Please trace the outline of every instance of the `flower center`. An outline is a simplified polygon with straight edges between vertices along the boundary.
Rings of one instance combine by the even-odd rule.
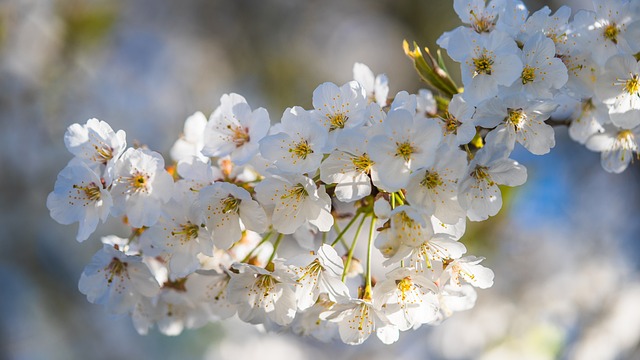
[[[406,300],[406,293],[410,291],[413,287],[413,283],[410,277],[408,276],[400,280],[396,280],[397,287],[400,291],[401,293],[401,297],[403,301]]]
[[[396,143],[397,147],[396,152],[396,156],[402,157],[406,162],[410,162],[411,156],[415,151],[415,149],[410,142],[406,141],[407,142],[400,143]]]
[[[127,178],[127,179],[129,183],[129,187],[130,191],[135,192],[146,191],[147,189],[148,182],[149,178],[149,175],[136,171],[131,177]]]
[[[323,268],[318,259],[316,259],[308,265],[304,270],[304,274],[297,280],[299,282],[304,278],[308,276],[313,277],[317,277],[317,273],[318,275],[323,269]]]
[[[639,74],[631,74],[631,78],[625,81],[624,84],[624,91],[631,95],[637,94],[639,92],[640,88],[640,78]]]
[[[426,171],[425,175],[423,179],[420,183],[423,186],[431,190],[443,184],[442,180],[437,172],[434,172]]]
[[[549,38],[557,45],[558,44],[562,44],[566,43],[567,38],[567,34],[566,33],[558,34],[554,31],[550,32],[549,32],[545,35]]]
[[[398,214],[399,216],[400,223],[404,226],[411,227],[413,227],[414,223],[414,220],[408,215],[404,211]]]
[[[330,123],[330,127],[329,131],[332,131],[339,128],[339,129],[343,129],[349,117],[342,113],[337,113],[330,117],[329,121]]]
[[[520,128],[523,124],[524,120],[526,120],[526,115],[522,109],[508,109],[508,116],[506,120],[506,122],[507,122],[513,125],[517,128]]]
[[[188,241],[197,238],[199,229],[199,226],[190,222],[191,221],[186,221],[188,222],[184,224],[180,224],[180,230],[176,231],[172,231],[171,234],[173,236],[177,236],[181,235]]]
[[[94,145],[94,148],[96,152],[99,162],[103,164],[107,164],[109,160],[113,159],[113,150],[110,146],[104,145],[101,147]]]
[[[359,172],[369,174],[371,170],[371,168],[374,163],[368,156],[366,153],[362,155],[357,157],[352,158],[352,162],[355,167]]]
[[[475,178],[479,181],[485,181],[491,186],[495,184],[492,180],[490,175],[488,172],[488,168],[485,166],[479,166],[479,164],[471,174],[471,176]]]
[[[484,50],[481,56],[477,58],[473,58],[473,63],[475,67],[474,77],[481,74],[490,75],[492,74],[492,67],[494,63],[493,58],[487,55],[487,51]]]
[[[229,196],[221,200],[221,204],[223,205],[222,213],[227,214],[231,213],[238,214],[239,212],[239,206],[241,203],[241,199],[236,198],[231,195],[229,195]]]
[[[370,326],[371,321],[369,318],[369,307],[364,304],[361,304],[360,307],[359,311],[360,315],[359,314],[358,330],[361,331],[363,330],[365,322],[367,322],[367,325]]]
[[[162,286],[164,288],[172,289],[178,292],[185,292],[187,291],[186,287],[186,283],[187,279],[185,276],[184,278],[180,278],[172,281],[170,280],[165,281]]]
[[[618,26],[614,23],[611,23],[604,28],[603,35],[605,38],[611,41],[616,45],[618,41],[617,38],[619,34],[619,30]]]
[[[631,149],[633,147],[634,139],[635,138],[633,132],[630,130],[622,130],[617,134],[617,138],[618,142],[622,145],[622,149],[623,148]]]
[[[535,73],[535,68],[532,67],[527,65],[523,68],[521,76],[523,86],[524,85],[534,81],[536,76]]]
[[[108,283],[112,283],[114,277],[118,277],[122,275],[126,271],[128,264],[128,263],[122,261],[115,257],[114,257],[107,267],[105,269],[108,273],[109,274]]]
[[[100,187],[98,187],[95,183],[91,182],[88,186],[84,187],[79,186],[74,184],[73,187],[74,188],[80,191],[83,191],[87,199],[93,201],[97,201],[101,199],[101,194]]]
[[[300,201],[303,197],[307,197],[308,193],[302,184],[298,184],[293,187],[285,194],[281,196],[281,199],[294,198],[298,201]]]
[[[257,287],[264,291],[264,296],[266,297],[269,293],[275,286],[278,282],[277,280],[270,275],[266,274],[262,274],[257,276],[257,278],[255,283]]]
[[[289,149],[289,153],[290,152],[294,154],[299,158],[303,159],[303,160],[307,158],[307,156],[315,152],[313,150],[311,147],[308,143],[307,140],[303,140],[298,143],[292,148]]]
[[[228,129],[232,130],[232,140],[234,143],[236,147],[240,147],[244,145],[246,143],[250,141],[250,137],[248,133],[248,130],[241,126],[238,126],[234,128],[233,129],[231,125],[227,125]]]
[[[445,129],[447,133],[450,133],[457,134],[457,130],[460,125],[462,124],[461,122],[457,120],[457,118],[452,115],[447,111],[444,119],[445,123]]]
[[[473,21],[472,26],[474,30],[478,33],[489,32],[493,29],[494,25],[494,17],[488,16],[479,16],[471,9],[470,14],[474,17]]]

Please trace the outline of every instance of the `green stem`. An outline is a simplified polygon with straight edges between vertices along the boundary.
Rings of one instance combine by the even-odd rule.
[[[341,281],[344,282],[353,257],[353,253],[361,230],[365,220],[368,217],[366,216],[367,215],[363,216],[359,224],[357,229],[352,243],[347,255],[347,258],[345,262]]]
[[[394,203],[398,204],[396,205],[399,206],[404,205],[405,203],[403,199],[404,195],[400,195],[398,194],[402,192],[400,191],[392,193],[393,198],[395,199]],[[394,206],[393,208],[395,208]]]
[[[363,299],[367,300],[367,299],[371,300],[371,287],[372,289],[371,280],[371,259],[373,243],[374,236],[375,230],[375,216],[372,216],[369,232],[366,269],[365,282],[366,283],[365,288]]]
[[[343,230],[339,233],[337,237],[331,245],[333,247],[335,247],[340,240],[341,240],[343,236],[346,232],[353,224],[355,221],[361,214],[362,213],[358,212],[356,214],[350,221]]]
[[[256,250],[263,244],[267,241],[268,241],[272,234],[272,232],[268,232],[263,238],[242,260],[241,263],[246,263],[251,257]]]
[[[275,256],[279,245],[281,240],[284,236],[284,234],[279,234],[279,235],[275,242],[273,251],[267,262],[267,266],[270,262],[271,263]]]
[[[336,233],[336,235],[339,235],[341,232],[339,225],[337,223],[334,218],[334,224],[333,228]],[[346,252],[347,249],[348,251],[349,246],[348,245],[344,239],[344,236],[341,240],[340,238],[340,242],[344,247]]]

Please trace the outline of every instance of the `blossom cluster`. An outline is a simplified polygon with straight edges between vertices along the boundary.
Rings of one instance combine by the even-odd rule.
[[[638,152],[638,138],[640,131],[640,7],[637,1],[621,0],[593,0],[593,8],[577,11],[573,16],[570,7],[562,6],[553,14],[547,6],[531,14],[520,0],[464,0],[454,2],[454,8],[464,25],[442,35],[437,43],[445,49],[453,60],[460,63],[464,93],[460,95],[468,105],[477,108],[471,119],[475,125],[491,130],[485,139],[487,143],[498,143],[512,148],[517,141],[533,154],[546,154],[555,144],[554,133],[550,125],[544,121],[550,118],[566,117],[572,139],[601,154],[602,167],[608,172],[619,173],[625,170]]]
[[[518,0],[455,0],[453,6],[465,25],[443,35],[438,42],[462,66],[463,91],[454,84],[438,60],[428,70],[441,76],[435,93],[424,89],[413,95],[403,90],[389,98],[388,78],[357,62],[353,68],[354,80],[340,86],[326,82],[313,91],[311,110],[297,106],[286,109],[275,125],[264,108],[252,109],[244,97],[235,93],[222,95],[218,108],[208,117],[198,111],[186,120],[183,133],[171,149],[172,164],[167,165],[161,154],[142,147],[127,147],[125,133],[95,118],[69,127],[63,138],[73,158],[60,173],[47,203],[52,218],[62,224],[79,223],[77,241],[85,241],[107,217],[121,218],[130,229],[129,237],[108,236],[80,277],[79,288],[90,302],[105,305],[109,312],[130,314],[137,332],[144,334],[154,325],[167,336],[233,316],[270,330],[289,331],[326,341],[337,338],[348,344],[361,344],[374,332],[383,343],[396,342],[400,332],[437,324],[454,313],[474,307],[478,289],[492,287],[494,273],[480,264],[483,258],[467,254],[461,241],[467,221],[483,221],[498,213],[502,205],[500,186],[520,186],[527,180],[526,168],[509,157],[517,141],[534,154],[545,154],[556,144],[550,118],[562,107],[579,106],[581,113],[570,123],[571,136],[602,153],[605,170],[622,172],[637,149],[639,72],[633,53],[639,45],[637,8],[624,1],[595,2],[594,11],[580,10],[569,23],[570,10],[564,6],[552,16],[547,7],[531,15]],[[385,261],[373,265],[375,251]],[[420,51],[407,54],[416,61]]]

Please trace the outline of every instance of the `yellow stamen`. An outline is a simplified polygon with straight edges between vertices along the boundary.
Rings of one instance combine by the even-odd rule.
[[[113,159],[113,149],[106,145],[101,146],[103,147],[98,147],[97,145],[93,145],[96,152],[99,161],[103,164],[107,164],[109,160]]]
[[[296,200],[299,201],[304,197],[308,197],[308,193],[302,184],[298,184],[289,190],[289,192],[281,196],[281,199],[285,199],[295,197]]]
[[[443,182],[438,173],[434,172],[426,171],[425,175],[423,179],[420,183],[423,186],[428,188],[429,189],[433,189],[443,184]]]
[[[473,23],[471,24],[473,29],[478,33],[491,32],[494,26],[494,18],[489,16],[477,16],[472,9],[470,12],[474,19]]]
[[[228,129],[232,130],[232,140],[236,146],[236,147],[240,147],[246,143],[250,141],[250,137],[248,133],[248,130],[241,126],[233,127],[231,125],[227,125]]]
[[[624,91],[631,95],[638,94],[638,93],[640,89],[640,78],[639,74],[631,74],[631,78],[625,81],[624,84]]]
[[[526,120],[526,115],[523,110],[524,109],[508,109],[508,116],[506,120],[506,122],[511,124],[515,126],[517,128],[515,129],[520,128],[523,124],[524,120]]]
[[[120,261],[118,258],[114,257],[107,267],[105,269],[109,274],[109,276],[108,283],[112,283],[114,277],[120,276],[126,271],[128,264],[128,263]]]
[[[86,197],[90,200],[93,201],[97,201],[101,199],[101,193],[100,188],[96,184],[92,182],[88,186],[84,187],[79,186],[74,184],[73,187],[74,188],[84,192]]]
[[[357,157],[352,158],[352,162],[358,171],[369,174],[374,163],[369,157],[366,153],[362,155]]]
[[[478,165],[475,169],[471,174],[471,176],[476,178],[476,179],[480,181],[483,180],[487,182],[489,186],[491,186],[495,184],[491,178],[491,177],[488,172],[488,167]]]
[[[323,268],[318,259],[316,259],[310,264],[304,268],[304,272],[302,276],[296,281],[299,282],[308,276],[314,277],[318,275],[323,269]]]
[[[413,283],[410,277],[408,276],[404,278],[396,281],[397,287],[399,291],[400,289],[401,295],[402,301],[406,300],[406,293],[410,291],[413,287]]]
[[[618,26],[614,23],[611,23],[604,28],[603,35],[605,38],[611,41],[615,44],[617,44],[618,40],[617,38],[619,34],[619,30]]]
[[[222,213],[226,214],[231,213],[238,214],[239,212],[239,206],[241,203],[241,199],[238,199],[230,195],[229,196],[221,200],[221,204],[223,205]]]
[[[462,125],[462,123],[455,117],[447,111],[443,119],[445,122],[445,130],[448,134],[449,133],[457,134],[457,130],[460,125]]]
[[[522,83],[523,85],[527,85],[526,84],[534,81],[536,76],[535,72],[535,68],[526,65],[522,71],[521,77]]]
[[[415,151],[415,149],[409,141],[401,143],[396,143],[397,147],[396,152],[396,156],[402,157],[406,162],[410,161],[411,157],[411,156]]]
[[[349,117],[342,113],[337,113],[330,117],[329,121],[330,123],[330,127],[329,131],[332,131],[336,129],[343,129]]]
[[[473,58],[473,63],[475,67],[474,77],[481,74],[490,75],[492,74],[492,67],[494,63],[493,58],[487,55],[487,51],[484,50],[481,56],[477,58]]]
[[[184,235],[184,237],[187,241],[193,239],[197,238],[199,230],[199,226],[188,221],[187,223],[179,225],[181,230],[177,231],[171,231],[171,236]]]
[[[295,154],[298,158],[305,159],[311,154],[315,152],[313,150],[306,140],[302,140],[292,148],[289,149],[289,152]]]

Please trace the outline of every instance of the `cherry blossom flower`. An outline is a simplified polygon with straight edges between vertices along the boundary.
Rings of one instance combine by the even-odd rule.
[[[370,141],[367,147],[367,152],[372,160],[386,170],[379,172],[380,183],[386,191],[396,191],[408,184],[412,170],[433,165],[435,158],[435,152],[439,145],[442,136],[436,122],[414,119],[411,113],[403,109],[398,109],[390,112],[382,126],[382,134],[374,136]]]
[[[515,161],[506,157],[507,151],[493,148],[486,146],[477,152],[474,159],[470,163],[466,173],[460,183],[460,194],[458,198],[462,207],[467,210],[467,216],[472,221],[482,221],[496,214],[502,206],[502,198],[498,185],[517,186],[521,185],[526,181],[527,175],[526,168]]]
[[[149,150],[129,148],[114,167],[114,185],[112,191],[115,213],[126,215],[129,223],[136,228],[153,225],[158,219],[162,205],[171,199],[174,182],[171,176],[164,168],[164,160],[160,154]]]
[[[367,65],[360,63],[355,63],[353,69],[353,76],[354,80],[361,84],[365,91],[368,99],[375,102],[382,107],[386,106],[388,101],[387,98],[389,92],[388,79],[385,74],[375,75]]]
[[[345,202],[349,202],[361,199],[371,193],[371,182],[378,183],[379,181],[377,164],[370,158],[366,151],[368,142],[367,130],[364,127],[345,131],[338,138],[337,143],[337,147],[322,163],[320,167],[320,179],[327,184],[335,183],[335,194],[338,200]]]
[[[265,213],[262,207],[253,199],[248,191],[233,184],[224,182],[217,182],[212,185],[206,187],[200,190],[198,198],[198,202],[204,217],[204,222],[207,226],[214,234],[214,241],[217,247],[224,249],[228,249],[237,241],[241,239],[243,228],[260,233],[265,231],[268,225],[268,221]]]
[[[276,263],[274,270],[270,271],[259,267],[245,264],[237,264],[233,266],[241,272],[232,276],[228,286],[228,298],[231,303],[236,304],[239,318],[244,321],[255,324],[264,323],[268,319],[280,325],[288,325],[294,320],[296,309],[296,299],[293,287],[295,280],[282,264]]]
[[[375,303],[380,304],[387,319],[401,331],[405,331],[410,329],[417,325],[429,323],[436,319],[438,311],[437,287],[434,282],[409,268],[398,268],[387,274],[384,281],[376,285],[373,296]]]
[[[311,119],[308,112],[298,106],[294,108],[285,110],[282,118],[280,132],[270,135],[263,139],[260,143],[260,152],[265,159],[272,161],[279,170],[290,173],[313,173],[318,168],[323,157],[323,150],[327,141],[327,131],[321,126]]]
[[[86,295],[89,302],[104,305],[109,312],[119,314],[132,310],[137,303],[144,297],[155,297],[161,288],[140,256],[134,256],[126,255],[111,245],[105,244],[93,257],[90,263],[85,267],[79,282],[79,291]]]
[[[208,156],[220,157],[228,154],[233,162],[240,165],[247,163],[258,151],[258,143],[267,134],[270,124],[269,115],[263,107],[252,111],[244,97],[234,93],[223,95],[220,100],[220,105],[211,116],[204,132],[204,144],[203,153]]]
[[[109,124],[94,118],[88,120],[85,125],[75,124],[69,126],[64,136],[64,141],[67,148],[72,154],[82,160],[91,168],[100,174],[104,173],[105,178],[110,182],[111,170],[114,164],[124,152],[126,147],[126,134],[122,129],[115,133]]]
[[[206,157],[201,153],[204,147],[204,133],[207,123],[207,119],[203,113],[198,111],[186,119],[184,124],[183,135],[175,142],[170,151],[170,155],[173,160],[177,162],[194,157],[196,157],[203,161],[206,161]]]
[[[327,293],[328,299],[335,302],[349,297],[349,292],[347,287],[340,279],[344,271],[344,265],[342,259],[331,246],[324,244],[318,250],[316,255],[300,255],[287,262],[294,268],[299,286],[296,287],[296,296],[298,309],[303,310],[310,308],[316,301],[321,293]]]
[[[603,72],[598,78],[596,89],[596,95],[608,108],[611,121],[614,125],[624,128],[631,128],[640,125],[640,63],[631,55],[619,55],[611,57],[606,64]]]
[[[113,202],[111,195],[99,176],[84,162],[75,157],[58,175],[53,191],[48,195],[46,204],[50,212],[50,216],[59,223],[67,225],[76,222],[80,223],[76,239],[81,242],[87,239],[95,230],[100,220],[104,222],[110,213]]]
[[[292,234],[307,221],[323,232],[329,231],[334,222],[330,212],[331,208],[331,201],[325,190],[324,186],[317,187],[315,183],[307,177],[301,175],[291,176],[282,175],[269,177],[260,182],[255,188],[257,199],[264,206],[273,206],[273,212],[271,218],[272,226],[279,232],[285,234]]]

